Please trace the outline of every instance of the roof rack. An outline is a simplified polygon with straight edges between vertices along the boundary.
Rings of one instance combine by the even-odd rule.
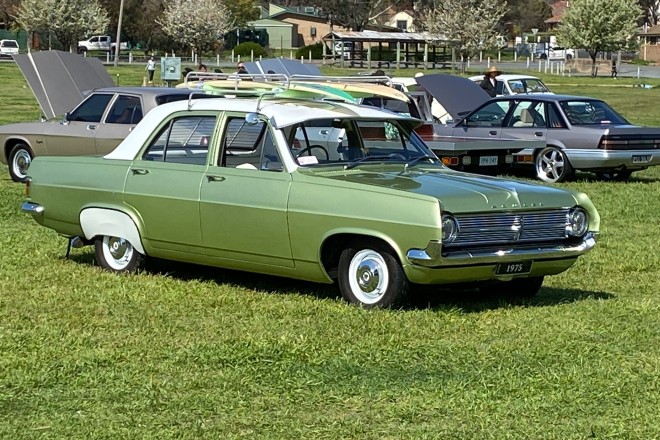
[[[390,86],[391,78],[386,76],[354,77],[300,75],[268,74],[238,74],[202,72],[191,72],[187,74],[184,82],[176,87],[186,87],[192,90],[201,91],[218,96],[233,97],[238,96],[266,98],[317,99],[353,103],[357,103],[359,98],[381,96],[408,102],[410,97]]]

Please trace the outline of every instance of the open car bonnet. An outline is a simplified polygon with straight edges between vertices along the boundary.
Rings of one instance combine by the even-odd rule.
[[[25,54],[12,55],[32,90],[43,112],[47,119],[62,115],[66,112],[71,110],[79,104],[84,96],[84,92],[102,87],[111,87],[115,85],[100,60],[90,57],[84,57],[77,54],[60,51],[38,51]]]
[[[431,94],[451,117],[455,121],[461,118],[474,109],[489,100],[490,96],[480,86],[469,79],[453,75],[445,74],[434,74],[420,76],[415,78],[418,84]]]

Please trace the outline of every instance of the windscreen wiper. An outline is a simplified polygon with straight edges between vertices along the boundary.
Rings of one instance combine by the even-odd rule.
[[[344,170],[348,170],[352,169],[365,162],[372,161],[378,161],[392,158],[388,155],[375,155],[373,156],[366,156],[355,160],[344,166]]]

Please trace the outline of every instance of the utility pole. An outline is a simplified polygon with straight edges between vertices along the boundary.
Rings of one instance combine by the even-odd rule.
[[[124,4],[124,0],[120,0],[120,6],[118,20],[117,34],[116,39],[115,52],[114,63],[114,67],[118,67],[118,63],[121,46],[121,34],[123,14]]]

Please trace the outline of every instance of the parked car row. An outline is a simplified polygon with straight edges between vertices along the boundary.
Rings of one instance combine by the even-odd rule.
[[[40,224],[68,237],[70,246],[93,245],[99,265],[114,272],[136,271],[148,256],[335,284],[347,301],[365,307],[388,307],[404,303],[416,284],[478,288],[486,292],[511,291],[526,297],[538,293],[545,277],[563,272],[595,246],[600,226],[598,212],[584,193],[457,171],[447,168],[533,166],[539,179],[554,183],[568,178],[575,169],[592,171],[607,179],[626,178],[634,171],[658,164],[660,130],[633,126],[600,99],[532,92],[490,99],[473,81],[448,75],[427,75],[415,79],[422,91],[406,95],[389,91],[368,102],[368,96],[382,86],[287,80],[280,82],[265,74],[214,78],[210,74],[193,89],[103,88],[94,91],[60,121],[39,123],[37,134],[29,133],[30,124],[5,125],[1,140],[13,179],[26,181],[28,197],[22,208]],[[445,123],[434,121],[430,98],[437,98],[448,116]],[[63,157],[76,151],[55,146],[75,144],[77,139],[86,156]],[[109,142],[102,131],[116,131],[119,126],[127,130]],[[76,129],[85,136],[76,138],[63,133]],[[388,107],[386,97],[404,105]],[[214,95],[198,95],[201,90],[213,91]]]

